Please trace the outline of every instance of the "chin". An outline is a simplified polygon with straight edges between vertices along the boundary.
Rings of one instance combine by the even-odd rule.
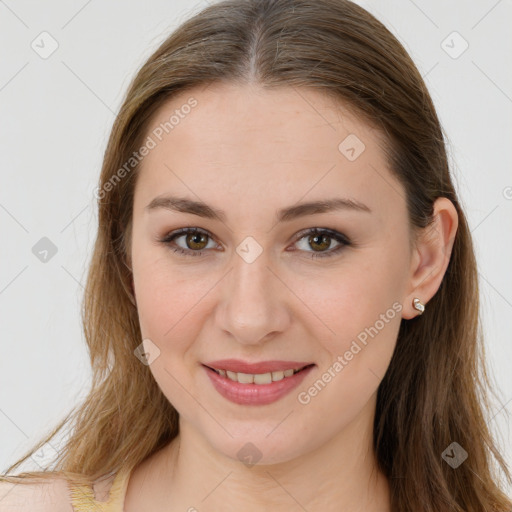
[[[275,424],[262,432],[255,433],[248,432],[245,434],[233,435],[233,437],[224,434],[222,440],[210,439],[210,444],[216,451],[233,460],[236,462],[240,462],[249,468],[256,466],[262,466],[279,464],[288,462],[295,459],[303,454],[305,449],[303,436],[298,436],[297,429],[292,432],[288,432],[283,429],[280,436],[275,433],[267,434],[276,428]],[[229,426],[225,427],[229,430]]]

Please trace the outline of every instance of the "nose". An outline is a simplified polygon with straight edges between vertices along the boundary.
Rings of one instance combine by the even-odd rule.
[[[230,334],[238,343],[249,345],[255,345],[263,343],[286,331],[290,323],[290,300],[293,295],[270,265],[269,259],[264,250],[254,261],[246,260],[234,252],[232,269],[223,280],[222,298],[216,312],[216,326],[226,333]]]

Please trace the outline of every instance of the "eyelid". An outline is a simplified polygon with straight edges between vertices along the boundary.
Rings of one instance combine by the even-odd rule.
[[[339,239],[343,242],[347,244],[347,245],[351,243],[350,239],[347,236],[340,232],[329,228],[311,227],[313,228],[307,228],[298,232],[295,236],[296,237],[295,241],[301,240],[304,236],[311,235],[316,233],[321,234],[326,234],[331,237],[337,240]]]

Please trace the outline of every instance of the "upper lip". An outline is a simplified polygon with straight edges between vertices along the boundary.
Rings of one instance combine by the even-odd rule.
[[[203,363],[208,367],[219,370],[225,370],[239,373],[256,374],[260,374],[278,371],[283,371],[289,369],[298,369],[313,364],[312,362],[289,361],[277,360],[267,361],[263,361],[255,363],[250,363],[242,360],[234,359],[224,359]]]

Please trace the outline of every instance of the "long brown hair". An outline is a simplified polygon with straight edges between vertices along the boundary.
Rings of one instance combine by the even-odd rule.
[[[499,488],[497,471],[510,482],[510,474],[486,424],[491,386],[485,368],[479,313],[478,275],[470,231],[452,183],[442,129],[426,85],[405,49],[386,27],[363,8],[347,0],[226,0],[203,9],[172,33],[141,68],[131,84],[111,132],[100,177],[98,201],[98,232],[85,290],[82,317],[93,372],[92,386],[87,398],[64,419],[52,433],[4,473],[10,473],[66,425],[74,426],[52,469],[90,482],[123,468],[132,468],[170,442],[178,433],[178,413],[162,393],[147,367],[133,353],[141,341],[136,305],[132,294],[129,246],[134,189],[139,166],[118,174],[146,137],[151,116],[175,94],[220,81],[257,84],[263,87],[310,87],[336,98],[385,134],[388,167],[405,187],[410,225],[421,229],[431,223],[434,200],[442,195],[452,201],[460,218],[450,260],[443,282],[421,317],[402,321],[394,354],[387,372],[379,387],[374,428],[374,446],[380,467],[389,479],[393,511],[511,511],[512,503]],[[455,441],[470,454],[456,470],[444,461],[441,453]],[[50,476],[49,472],[23,472],[21,476]]]

